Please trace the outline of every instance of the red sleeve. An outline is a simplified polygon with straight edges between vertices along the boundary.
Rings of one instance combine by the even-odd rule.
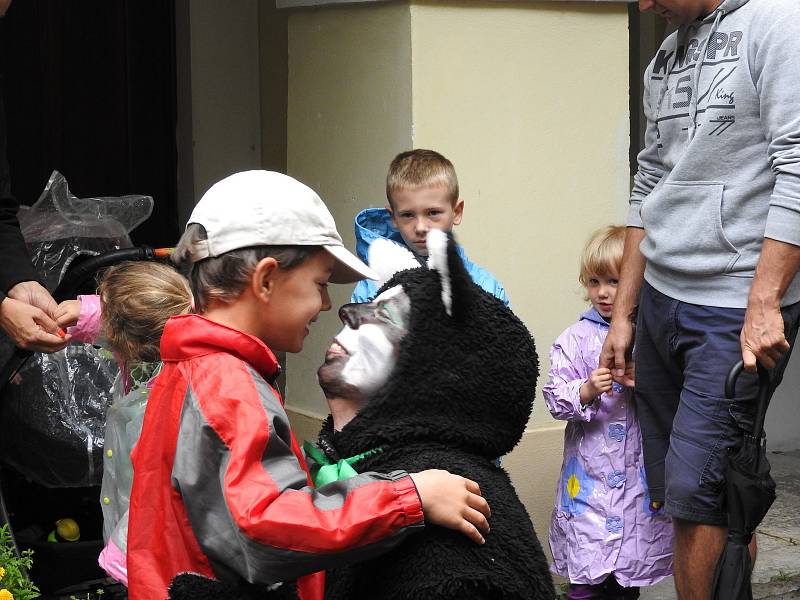
[[[214,355],[193,368],[183,408],[172,479],[182,496],[196,537],[217,573],[230,569],[254,584],[294,579],[300,575],[381,554],[400,542],[410,531],[423,525],[421,505],[413,482],[404,471],[387,474],[366,473],[316,489],[310,486],[307,471],[278,394],[250,368],[232,357]]]

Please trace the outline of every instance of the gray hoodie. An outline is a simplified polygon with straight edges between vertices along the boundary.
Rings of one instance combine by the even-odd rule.
[[[644,108],[648,123],[644,150],[639,154],[627,225],[646,229],[641,249],[647,260],[645,279],[660,292],[685,302],[723,307],[745,307],[764,237],[800,246],[800,0],[724,0],[712,14],[681,28],[666,39],[645,72]],[[800,278],[795,277],[784,296],[783,305],[800,301]]]

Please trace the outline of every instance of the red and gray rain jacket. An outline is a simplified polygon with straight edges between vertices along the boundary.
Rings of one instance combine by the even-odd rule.
[[[298,592],[302,600],[322,600],[324,574],[315,572],[382,553],[424,524],[421,505],[411,478],[402,470],[387,475],[367,473],[314,490],[278,392],[268,383],[278,374],[278,362],[268,347],[256,338],[193,314],[169,319],[160,344],[164,367],[153,388],[145,414],[142,434],[132,454],[134,477],[130,508],[128,551],[129,593],[130,600],[156,600],[166,598],[169,584],[178,573],[191,572],[220,579],[266,585],[298,579]]]

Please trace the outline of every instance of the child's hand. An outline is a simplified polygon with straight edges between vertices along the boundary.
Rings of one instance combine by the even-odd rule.
[[[55,318],[58,325],[63,328],[74,326],[77,322],[80,315],[81,303],[79,300],[66,300],[59,304],[55,313]]]
[[[479,485],[475,482],[442,470],[435,469],[411,474],[421,501],[426,522],[459,531],[480,545],[486,542],[480,532],[488,533],[490,529],[487,519],[491,513],[488,503],[481,495]]]
[[[589,404],[598,396],[611,390],[613,382],[610,369],[602,367],[592,371],[588,380],[580,388],[580,398],[582,404]]]

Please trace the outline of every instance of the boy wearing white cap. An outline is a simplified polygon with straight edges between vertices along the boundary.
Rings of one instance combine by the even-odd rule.
[[[175,252],[177,262],[187,264],[197,313],[168,320],[160,346],[164,366],[148,402],[141,437],[133,452],[134,478],[131,500],[128,549],[129,597],[133,600],[165,598],[171,581],[178,573],[190,572],[240,585],[270,586],[295,579],[301,600],[322,600],[323,569],[384,552],[427,522],[462,531],[480,543],[489,511],[476,483],[443,471],[376,473],[367,473],[314,490],[274,382],[280,370],[274,351],[299,352],[311,325],[321,311],[331,309],[327,283],[350,283],[372,275],[370,269],[345,249],[328,209],[311,189],[286,175],[261,170],[234,174],[214,185],[198,203]]]

